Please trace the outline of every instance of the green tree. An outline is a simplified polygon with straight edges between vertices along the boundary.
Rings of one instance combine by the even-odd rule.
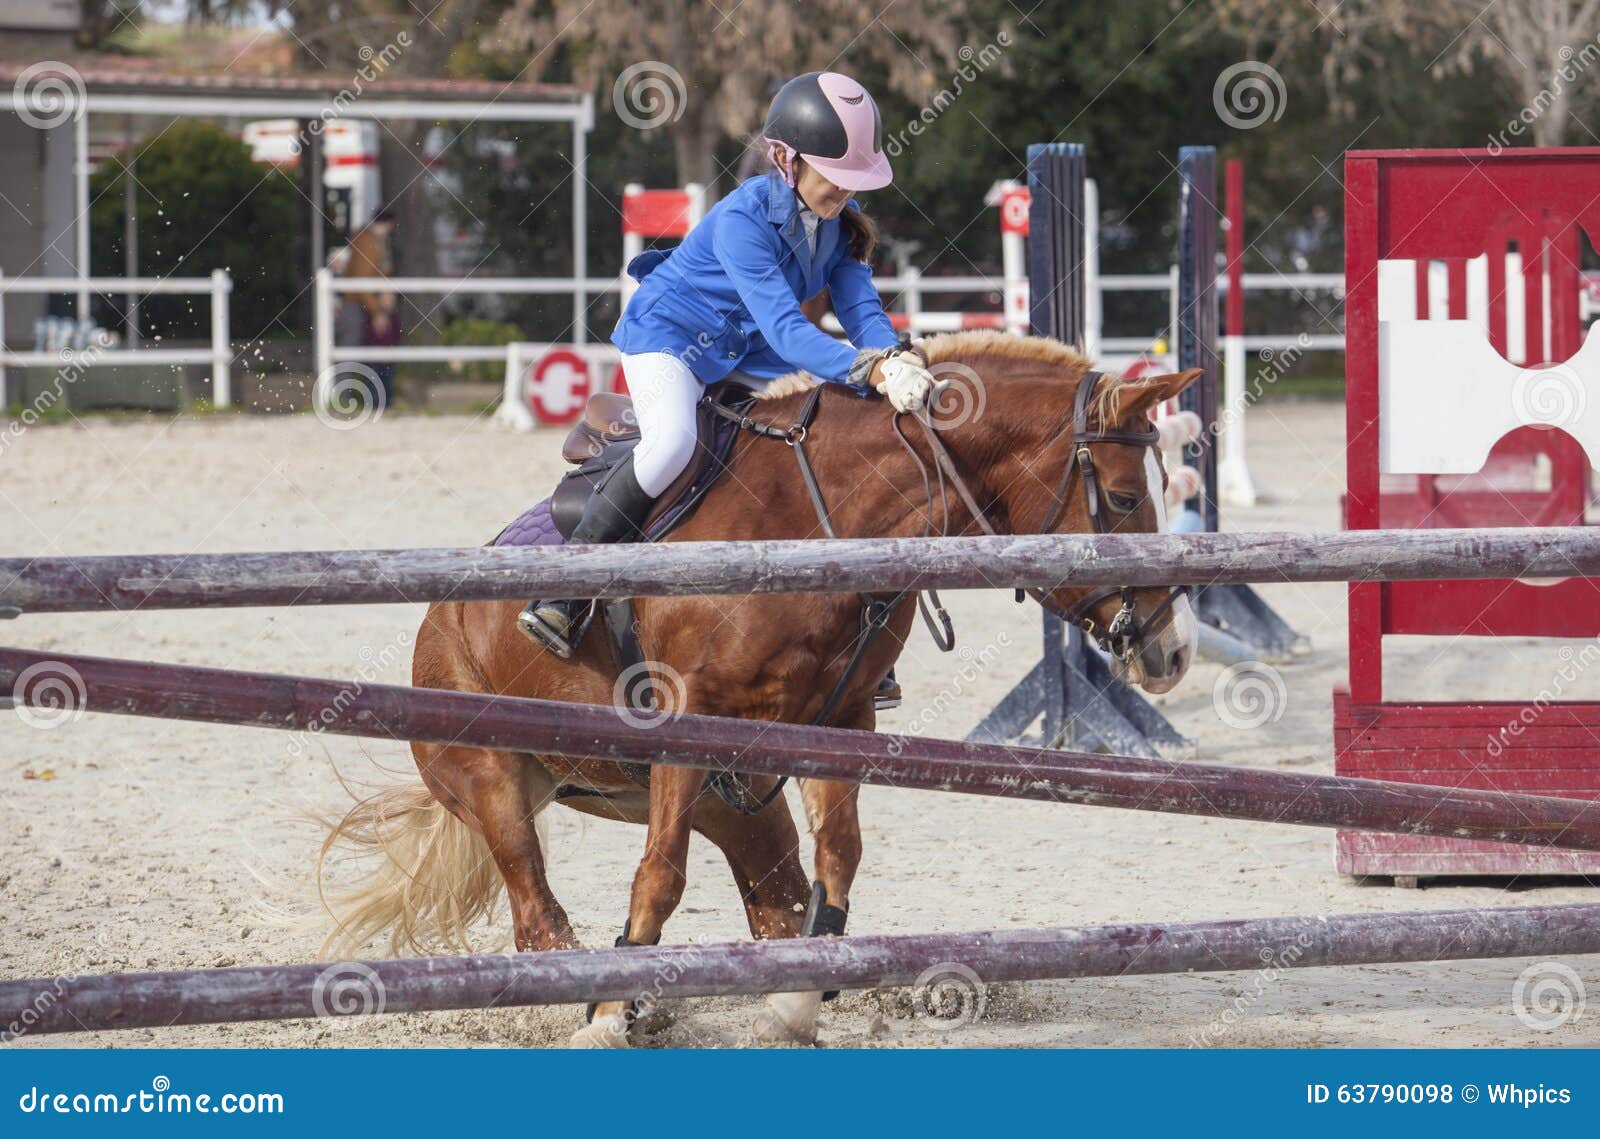
[[[930,71],[953,65],[971,26],[967,0],[903,0],[870,9],[853,0],[744,0],[730,7],[690,0],[509,0],[485,46],[493,52],[516,56],[532,77],[566,74],[585,86],[602,85],[601,114],[614,111],[642,132],[658,132],[671,140],[679,183],[703,183],[715,197],[726,181],[720,155],[733,140],[733,155],[760,125],[772,82],[817,69],[858,71],[871,64],[881,76],[880,91],[891,88],[916,98],[927,94]]]
[[[244,339],[274,335],[303,335],[291,306],[298,292],[293,258],[298,196],[290,176],[252,160],[247,144],[207,121],[182,120],[135,148],[133,160],[140,276],[205,276],[218,267],[231,273],[234,283],[231,312],[233,338]],[[107,162],[91,177],[91,230],[92,270],[95,275],[122,276],[124,269],[126,163],[120,157]],[[194,295],[145,297],[141,305],[141,331],[147,336],[187,338],[207,335],[210,307]]]

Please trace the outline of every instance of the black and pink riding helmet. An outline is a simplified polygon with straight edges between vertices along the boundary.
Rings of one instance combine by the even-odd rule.
[[[881,144],[881,118],[871,95],[856,80],[839,73],[820,71],[805,74],[788,81],[773,99],[762,131],[775,158],[780,151],[790,160],[789,169],[793,170],[792,158],[798,155],[835,185],[849,192],[877,190],[892,182],[893,173]]]

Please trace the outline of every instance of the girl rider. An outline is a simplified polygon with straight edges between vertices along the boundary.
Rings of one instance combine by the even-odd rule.
[[[762,381],[801,370],[827,381],[882,393],[898,412],[916,411],[925,404],[934,382],[917,350],[900,346],[871,279],[870,261],[877,230],[849,195],[887,187],[893,174],[881,147],[881,124],[874,100],[856,80],[834,72],[813,72],[791,80],[774,96],[763,130],[777,172],[748,179],[712,209],[675,250],[644,252],[627,269],[641,284],[614,331],[642,439],[591,497],[570,543],[616,542],[638,538],[653,502],[687,466],[697,445],[695,409],[705,385],[731,375]],[[565,660],[573,650],[568,637],[586,602],[531,601],[518,618],[525,633]],[[804,316],[799,304],[827,288],[849,344],[823,333]]]

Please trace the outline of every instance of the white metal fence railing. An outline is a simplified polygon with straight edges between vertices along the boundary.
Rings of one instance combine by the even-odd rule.
[[[622,292],[622,278],[559,278],[493,277],[471,278],[421,277],[364,278],[337,276],[328,268],[317,272],[314,289],[314,367],[320,382],[338,362],[382,363],[411,361],[428,362],[463,362],[506,359],[506,348],[496,345],[428,345],[368,347],[335,344],[335,305],[338,294],[357,292],[411,293],[447,297],[458,295],[581,295],[586,298]],[[875,285],[909,322],[915,331],[941,331],[961,326],[954,321],[964,313],[923,312],[923,295],[1004,291],[1004,280],[987,276],[927,277],[914,269],[899,275],[874,278]],[[586,330],[573,326],[565,342],[581,346],[587,342]]]
[[[229,299],[233,286],[231,275],[219,268],[208,277],[162,278],[0,277],[0,408],[11,406],[7,367],[87,368],[99,366],[209,364],[211,368],[214,405],[222,409],[231,406],[231,363]],[[124,348],[85,346],[47,350],[36,345],[32,351],[15,351],[5,344],[5,298],[11,294],[48,294],[57,292],[118,295],[205,294],[210,295],[211,341],[209,347],[179,348]]]
[[[359,278],[336,276],[326,268],[317,274],[315,293],[314,367],[320,378],[339,362],[377,363],[411,361],[460,362],[506,359],[506,348],[496,345],[425,345],[365,348],[334,343],[335,297],[352,292],[417,293],[447,297],[454,295],[581,295],[589,297],[622,292],[622,278],[536,278],[514,277],[462,278],[426,277]],[[982,275],[928,276],[913,268],[896,275],[875,277],[873,282],[886,301],[896,326],[923,333],[990,327],[1024,331],[1008,307],[981,310],[928,310],[924,299],[932,296],[992,292],[1004,298],[1019,285],[1002,277]],[[1245,274],[1245,288],[1254,291],[1343,291],[1342,274]],[[1176,303],[1175,273],[1142,275],[1114,274],[1097,277],[1099,292],[1165,292]],[[1342,350],[1341,333],[1306,335],[1295,333],[1253,335],[1246,338],[1249,350],[1293,346]],[[1108,352],[1137,355],[1150,349],[1154,337],[1111,337],[1098,340],[1098,348]],[[587,342],[585,330],[573,327],[566,342],[581,346]],[[824,323],[831,332],[842,331],[831,314]],[[1219,291],[1226,292],[1226,278],[1218,278]]]

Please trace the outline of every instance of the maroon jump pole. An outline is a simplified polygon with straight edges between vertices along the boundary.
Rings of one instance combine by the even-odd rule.
[[[641,557],[637,547],[597,546],[15,558],[0,559],[0,616],[50,612],[507,600],[525,601],[529,596],[599,598],[666,595],[1123,585],[1138,586],[1227,583],[1400,581],[1600,576],[1600,527],[1534,527],[1499,529],[1107,535],[1043,535],[751,542],[667,542]]]
[[[1126,809],[1600,851],[1600,804],[1577,800],[985,744],[684,714],[641,725],[627,722],[611,707],[122,660],[0,649],[0,691],[25,704],[49,707],[60,702],[89,711],[355,736],[462,744],[574,758],[637,762],[760,775],[812,778]]]
[[[23,980],[0,983],[0,1040],[13,1036],[348,1015],[584,1003],[592,1001],[899,987],[916,984],[928,969],[957,963],[972,971],[979,985],[1010,981],[1568,955],[1600,953],[1600,904],[1309,917],[792,940],[213,969]]]

